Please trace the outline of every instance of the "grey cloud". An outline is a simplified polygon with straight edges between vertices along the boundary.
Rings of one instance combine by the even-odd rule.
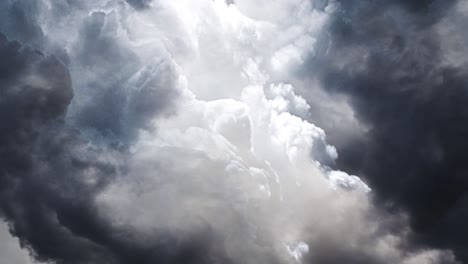
[[[145,9],[149,7],[153,0],[126,0],[126,2],[130,4],[130,5],[136,9],[140,10]]]
[[[185,262],[189,259],[194,263],[229,263],[219,250],[210,253],[217,245],[216,236],[208,229],[176,236],[161,229],[157,234],[142,241],[142,237],[133,235],[132,228],[114,227],[96,211],[94,200],[97,194],[113,179],[121,173],[125,151],[90,141],[74,129],[65,124],[63,118],[73,95],[69,74],[65,66],[52,56],[47,56],[38,51],[8,40],[1,35],[0,44],[0,55],[3,59],[0,65],[0,82],[1,94],[0,109],[2,120],[1,139],[0,209],[1,214],[11,225],[13,234],[19,238],[22,246],[30,250],[37,260],[46,262],[51,260],[55,263],[155,263],[178,263]]]
[[[3,59],[1,67],[1,87],[2,99],[0,105],[3,120],[1,132],[1,153],[3,158],[1,164],[1,208],[4,216],[11,224],[15,235],[19,237],[22,244],[32,248],[42,258],[59,257],[50,251],[54,248],[65,248],[71,244],[78,245],[71,234],[59,225],[52,205],[61,194],[75,189],[72,182],[67,182],[68,190],[61,188],[65,186],[55,186],[61,178],[53,176],[61,175],[74,167],[66,168],[65,164],[61,164],[63,171],[51,172],[47,168],[52,165],[41,166],[41,159],[49,159],[58,162],[59,158],[70,161],[66,156],[61,157],[67,146],[57,152],[58,145],[48,151],[47,146],[38,143],[45,137],[51,145],[54,140],[59,140],[61,132],[57,134],[50,127],[60,127],[67,107],[73,95],[71,87],[70,77],[66,68],[57,60],[53,57],[43,55],[38,51],[7,40],[2,36],[0,47],[0,52]],[[63,183],[70,179],[63,178]],[[51,191],[58,187],[57,191]]]
[[[82,127],[95,129],[107,135],[114,135],[125,142],[125,138],[131,138],[137,129],[143,129],[149,125],[151,119],[159,115],[167,115],[173,113],[175,108],[174,101],[178,97],[177,78],[174,67],[166,58],[148,58],[144,61],[136,56],[136,54],[117,37],[118,23],[115,12],[108,15],[101,12],[94,12],[86,19],[81,30],[80,39],[75,45],[75,51],[71,53],[72,61],[71,66],[75,74],[76,80],[75,84],[80,101],[76,103],[76,107],[72,108],[73,114],[71,118],[76,120],[77,124]]]
[[[339,168],[364,176],[377,195],[379,202],[394,210],[398,208],[408,211],[412,225],[416,233],[414,242],[453,249],[462,261],[467,262],[466,248],[468,244],[465,225],[460,223],[466,218],[467,170],[464,159],[467,129],[464,124],[467,117],[466,103],[468,99],[466,91],[467,65],[461,60],[454,60],[452,47],[468,38],[460,26],[467,23],[459,21],[467,15],[458,11],[464,1],[373,1],[362,3],[340,1],[341,9],[330,25],[330,33],[321,40],[329,49],[328,53],[319,54],[310,60],[309,68],[312,78],[318,78],[323,88],[333,96],[346,96],[358,120],[366,130],[356,132],[358,136],[336,145],[340,154],[337,162]],[[448,28],[461,28],[454,35]],[[462,56],[463,49],[458,49],[458,56]],[[335,143],[331,134],[331,143]],[[326,130],[332,134],[337,132]]]
[[[45,37],[41,26],[37,23],[37,19],[40,12],[40,8],[42,8],[42,2],[37,1],[33,2],[20,0],[16,1],[10,0],[0,2],[0,31],[7,35],[7,36],[24,44],[29,44],[37,46],[43,46],[45,41]]]
[[[7,260],[11,264],[33,264],[35,263],[27,250],[21,248],[18,238],[12,236],[9,232],[9,228],[6,223],[2,222],[0,225],[0,254],[3,260]]]

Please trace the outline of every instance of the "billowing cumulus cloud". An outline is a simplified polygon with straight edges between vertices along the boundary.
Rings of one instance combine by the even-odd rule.
[[[144,263],[395,263],[408,264],[419,263],[458,264],[455,244],[429,243],[412,224],[415,210],[399,200],[395,211],[382,206],[379,199],[389,194],[378,183],[383,178],[388,189],[399,184],[399,180],[382,172],[386,164],[374,170],[360,169],[348,159],[355,139],[366,139],[376,158],[381,158],[381,146],[373,141],[386,140],[376,132],[387,119],[387,107],[393,107],[392,78],[411,73],[410,68],[397,70],[398,64],[381,63],[392,75],[384,74],[382,68],[368,66],[373,50],[370,46],[358,46],[361,40],[353,34],[372,34],[373,23],[365,20],[360,12],[379,10],[372,4],[346,4],[339,1],[225,1],[221,0],[179,1],[86,0],[81,2],[45,0],[32,4],[27,1],[4,1],[0,42],[0,114],[3,120],[0,135],[0,215],[8,224],[10,232],[25,250],[7,256],[12,263],[28,255],[43,263],[74,264],[102,263],[117,264]],[[425,39],[431,35],[420,28],[432,27],[443,36],[456,29],[457,17],[443,19],[443,12],[463,12],[463,5],[444,8],[434,5],[436,11],[413,28],[404,29],[417,33],[408,53],[408,65],[417,77],[431,67],[431,57],[422,65],[410,63],[414,50],[431,50],[433,43]],[[403,23],[432,6],[422,2],[413,5],[396,1],[388,6]],[[443,53],[445,63],[461,65],[465,62],[453,53]],[[370,112],[368,107],[378,95],[391,97]],[[384,81],[374,95],[364,84]],[[16,240],[4,232],[0,238],[13,246]],[[457,46],[459,39],[444,39],[445,47]],[[330,144],[327,134],[331,127],[331,141],[338,140],[338,149]],[[365,176],[369,185],[347,170]],[[399,119],[388,128],[395,128],[406,119]],[[338,84],[348,84],[352,92],[346,91]],[[457,81],[457,75],[447,75],[447,80]],[[393,46],[378,35],[375,40]],[[340,148],[348,154],[340,159]],[[326,126],[327,120],[337,125]]]

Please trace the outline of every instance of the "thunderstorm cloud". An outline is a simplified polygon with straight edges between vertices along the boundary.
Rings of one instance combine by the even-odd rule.
[[[232,0],[3,0],[0,9],[0,264],[241,264],[459,264],[468,263],[468,162],[466,158],[468,131],[468,3],[464,0],[437,1],[369,0]]]

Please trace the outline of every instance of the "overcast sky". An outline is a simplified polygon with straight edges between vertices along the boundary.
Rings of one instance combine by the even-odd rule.
[[[78,0],[5,0],[0,5],[0,264],[123,264],[184,263],[205,264],[246,263],[296,264],[468,264],[468,123],[468,2],[464,0],[368,0]]]

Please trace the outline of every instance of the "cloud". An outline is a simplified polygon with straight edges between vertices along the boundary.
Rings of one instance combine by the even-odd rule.
[[[16,264],[31,264],[35,263],[29,255],[27,251],[21,248],[18,239],[12,237],[9,232],[8,227],[6,223],[2,223],[0,226],[0,239],[3,243],[0,243],[0,254],[5,261],[6,259],[9,263]]]
[[[37,22],[39,11],[42,5],[40,2],[32,3],[25,1],[3,1],[0,5],[1,9],[1,25],[0,27],[3,34],[7,34],[16,40],[25,43],[31,43],[35,45],[42,45],[44,41],[44,33],[41,27]]]
[[[413,243],[414,234],[404,213],[387,212],[373,203],[374,192],[358,176],[332,169],[340,155],[330,143],[324,130],[312,123],[315,106],[298,93],[305,90],[307,82],[298,80],[311,55],[323,52],[322,36],[342,10],[339,2],[281,1],[265,2],[261,8],[248,1],[237,0],[233,3],[207,0],[203,1],[159,1],[153,5],[143,1],[104,1],[83,1],[78,4],[42,1],[30,19],[43,33],[43,41],[20,39],[11,23],[3,29],[8,38],[21,40],[21,44],[1,36],[0,57],[5,58],[0,65],[0,108],[4,127],[0,131],[1,170],[0,179],[1,213],[22,245],[39,261],[72,264],[97,263],[338,263],[411,263],[425,261],[439,264],[458,263],[451,251]],[[325,87],[320,81],[335,84],[325,73],[334,67],[326,65],[316,83]],[[349,111],[339,102],[330,104],[338,116]],[[349,105],[355,106],[356,97],[350,97]],[[320,98],[334,98],[323,91]],[[362,119],[360,107],[352,108]]]
[[[126,0],[127,2],[135,8],[141,10],[139,9],[144,9],[149,8],[152,1],[153,0]]]
[[[454,249],[458,257],[466,263],[466,229],[464,224],[467,188],[465,176],[466,168],[463,158],[465,128],[462,121],[466,118],[466,65],[463,46],[466,36],[459,27],[466,23],[460,21],[467,16],[463,1],[390,1],[386,3],[376,2],[367,4],[340,3],[340,13],[329,25],[331,34],[318,41],[328,46],[329,52],[310,56],[309,72],[313,79],[319,79],[320,87],[332,96],[344,96],[354,111],[354,116],[366,130],[355,129],[356,135],[336,146],[340,155],[337,162],[339,168],[362,175],[377,195],[378,200],[390,208],[407,210],[412,226],[417,234],[416,239],[427,245]],[[337,131],[325,127],[327,133],[333,134]],[[313,105],[314,97],[305,96]]]

